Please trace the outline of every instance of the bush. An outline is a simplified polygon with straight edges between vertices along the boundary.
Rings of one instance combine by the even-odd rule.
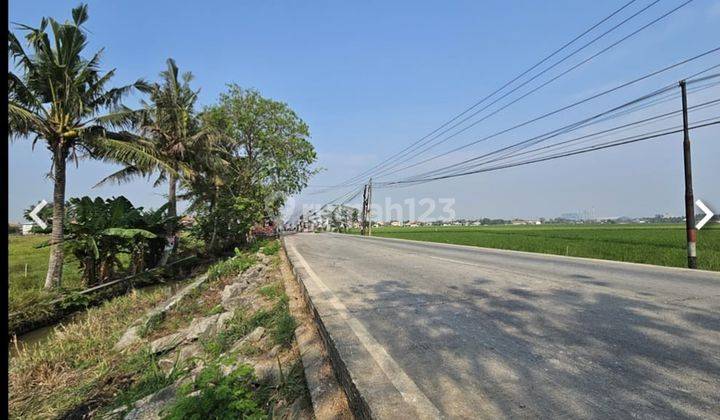
[[[252,259],[237,252],[236,251],[236,256],[226,260],[213,264],[208,271],[208,279],[211,281],[224,277],[241,273],[251,266],[254,262]]]
[[[254,379],[253,370],[250,366],[242,365],[227,376],[223,376],[219,364],[213,364],[202,370],[193,383],[180,389],[182,394],[168,410],[165,418],[170,420],[191,419],[206,419],[210,418],[221,419],[241,418],[246,419],[263,419],[268,418],[254,397]],[[192,392],[199,391],[199,395]]]
[[[279,241],[274,241],[269,244],[263,247],[262,249],[262,253],[268,256],[276,255],[280,249],[280,245]]]

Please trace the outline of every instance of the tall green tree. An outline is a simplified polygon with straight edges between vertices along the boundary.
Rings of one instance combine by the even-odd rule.
[[[218,104],[205,108],[202,114],[203,128],[212,136],[215,153],[222,157],[220,164],[207,165],[202,170],[202,174],[194,178],[188,185],[191,208],[197,215],[195,232],[205,240],[211,250],[219,250],[243,241],[252,226],[265,218],[277,215],[287,196],[301,190],[315,172],[311,167],[317,156],[309,140],[309,128],[287,104],[265,98],[256,90],[242,88],[233,84],[221,96]]]
[[[14,63],[14,69],[8,71],[8,138],[33,138],[33,147],[39,140],[44,142],[52,157],[51,177],[54,183],[51,249],[45,287],[60,286],[62,273],[64,213],[66,182],[66,163],[70,158],[77,163],[80,154],[96,158],[147,165],[157,160],[148,145],[136,139],[125,130],[131,128],[130,110],[121,104],[122,99],[135,88],[145,90],[147,85],[141,80],[127,86],[108,88],[108,84],[115,73],[114,69],[103,74],[99,68],[102,50],[86,59],[83,55],[87,45],[87,38],[82,26],[89,18],[86,4],[72,10],[72,20],[61,23],[52,18],[43,18],[37,28],[26,25],[17,25],[20,30],[26,33],[25,38],[29,52],[17,36],[8,31],[8,52]]]
[[[249,186],[265,185],[271,193],[289,195],[298,192],[307,185],[308,180],[316,172],[310,167],[316,159],[315,149],[308,140],[310,135],[308,126],[287,104],[263,97],[258,90],[244,89],[235,84],[229,84],[227,92],[221,94],[217,105],[206,108],[203,113],[205,123],[216,133],[223,136],[226,152],[236,160],[236,168],[242,172],[244,183]]]

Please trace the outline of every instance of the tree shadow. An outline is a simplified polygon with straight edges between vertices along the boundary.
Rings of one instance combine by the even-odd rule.
[[[520,288],[498,288],[497,283],[484,279],[469,280],[443,288],[435,287],[432,292],[417,289],[411,279],[393,278],[355,289],[336,291],[341,300],[361,293],[369,298],[349,308],[443,413],[451,417],[628,418],[697,418],[720,417],[720,312],[719,308],[701,309],[613,294],[597,287],[585,287],[572,290],[558,288],[537,291]],[[607,286],[605,282],[577,277],[596,286]]]

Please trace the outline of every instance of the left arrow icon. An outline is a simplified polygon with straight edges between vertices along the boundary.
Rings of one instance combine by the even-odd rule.
[[[38,215],[38,214],[48,203],[43,199],[29,214],[29,215],[38,225],[39,226],[43,229],[47,229],[47,225]]]

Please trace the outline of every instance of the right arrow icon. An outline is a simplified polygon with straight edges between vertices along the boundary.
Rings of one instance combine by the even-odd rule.
[[[702,201],[698,199],[695,203],[705,214],[705,215],[696,225],[696,229],[699,230],[710,220],[711,220],[714,215],[714,214]]]

